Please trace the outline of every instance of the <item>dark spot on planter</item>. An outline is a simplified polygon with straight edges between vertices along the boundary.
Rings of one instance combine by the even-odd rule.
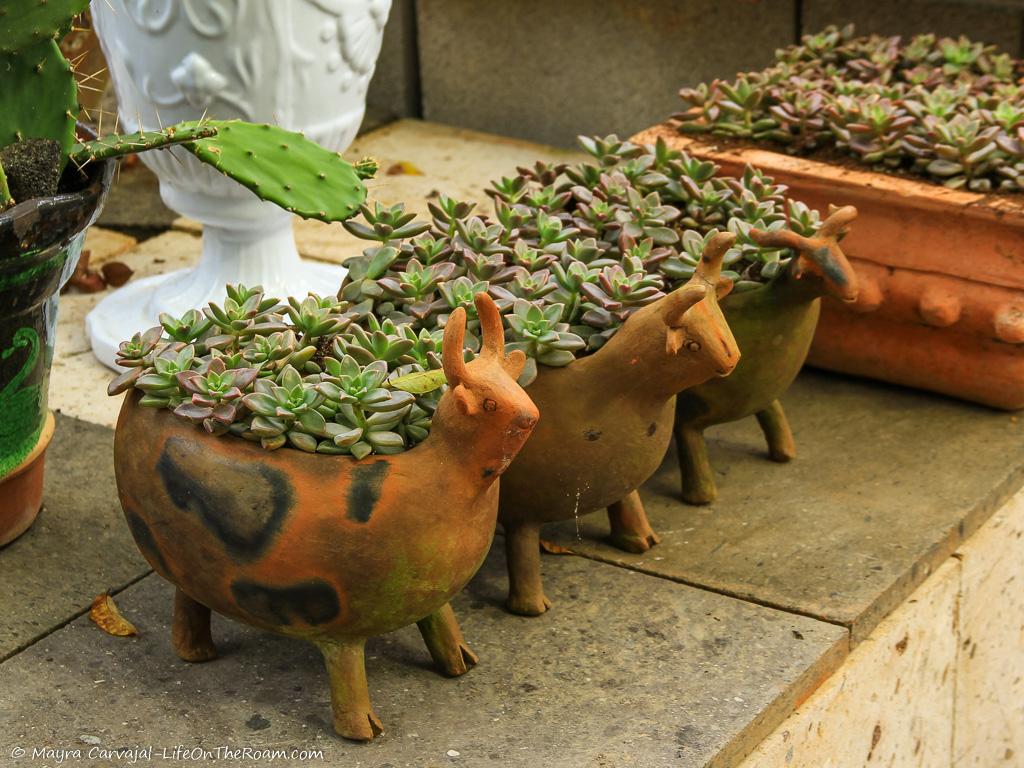
[[[895,648],[898,654],[902,655],[905,652],[909,642],[909,636],[905,635],[902,639],[895,644]]]
[[[125,514],[130,530],[138,548],[145,558],[161,575],[168,576],[170,571],[164,558],[157,545],[151,530],[147,523],[135,512],[126,509]]]
[[[496,401],[490,398],[486,398],[483,403],[483,407],[485,411],[489,412],[493,412],[497,410],[497,405]]]
[[[488,478],[494,475],[496,470],[488,467],[483,469],[482,476],[484,478]]]
[[[336,618],[341,610],[337,592],[327,583],[319,579],[314,579],[284,587],[277,587],[239,578],[231,583],[231,592],[239,608],[261,622],[272,625],[285,626],[301,623],[313,626],[327,623]]]
[[[657,423],[651,423],[646,431],[646,435],[649,437],[654,435],[657,431]]]
[[[822,270],[825,276],[841,287],[845,287],[848,283],[848,276],[843,270],[840,264],[836,261],[832,259],[829,249],[823,247],[813,252],[814,260]]]
[[[356,466],[353,471],[352,483],[349,491],[347,517],[356,522],[365,523],[369,521],[375,506],[380,497],[383,483],[389,472],[390,468],[389,461],[381,460],[370,464]]]
[[[293,493],[290,481],[284,473],[261,462],[251,463],[230,462],[215,455],[202,452],[201,442],[173,437],[168,439],[156,467],[168,496],[177,507],[196,516],[223,543],[229,554],[237,560],[252,561],[263,554],[279,531],[293,504]]]
[[[602,433],[600,430],[589,429],[583,432],[584,436],[587,441],[597,441],[601,437]]]

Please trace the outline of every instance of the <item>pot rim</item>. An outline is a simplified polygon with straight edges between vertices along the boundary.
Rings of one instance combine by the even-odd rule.
[[[19,240],[18,230],[23,227],[27,229],[46,213],[58,214],[63,211],[93,208],[83,225],[70,230],[60,231],[54,239],[30,244],[28,248],[17,248],[13,253],[5,255],[0,252],[0,270],[11,267],[28,252],[45,252],[66,247],[72,240],[93,225],[100,215],[106,195],[110,190],[117,159],[105,159],[92,164],[93,170],[87,170],[88,180],[81,189],[23,201],[0,213],[0,234],[8,230]],[[78,134],[94,140],[98,134],[89,126],[80,122],[76,125]]]
[[[428,437],[413,447],[395,454],[384,454],[372,453],[361,459],[357,459],[349,454],[330,454],[303,451],[287,443],[279,449],[271,450],[264,449],[258,441],[247,440],[239,436],[226,433],[214,436],[199,425],[192,424],[182,418],[175,415],[173,411],[165,407],[152,407],[139,405],[138,401],[143,395],[142,391],[133,387],[125,393],[121,408],[121,415],[115,428],[115,434],[128,407],[143,414],[152,413],[154,417],[164,419],[166,423],[161,429],[177,428],[197,439],[224,440],[224,445],[236,445],[240,449],[244,447],[258,450],[260,454],[273,461],[282,450],[288,450],[287,457],[298,455],[309,457],[319,463],[324,463],[333,460],[338,463],[347,463],[356,466],[382,460],[393,461],[398,460],[415,452],[427,444],[433,432],[428,433]]]
[[[55,418],[52,411],[48,410],[36,444],[20,463],[9,472],[0,478],[0,485],[24,472],[43,454],[50,444],[56,428]]]

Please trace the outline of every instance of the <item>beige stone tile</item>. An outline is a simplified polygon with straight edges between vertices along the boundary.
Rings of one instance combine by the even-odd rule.
[[[538,160],[573,162],[585,157],[578,152],[416,120],[401,120],[358,138],[345,155],[353,160],[369,155],[377,159],[381,170],[367,185],[370,200],[390,205],[405,201],[408,210],[426,216],[428,201],[439,194],[477,203],[480,210],[491,212],[491,202],[484,191],[489,182],[513,174],[517,166],[531,165]],[[350,235],[341,224],[297,219],[295,227],[298,249],[304,257],[335,262],[357,255],[369,244]],[[179,218],[174,226],[182,231],[199,232],[202,228],[194,221]],[[398,165],[411,172],[388,173]]]
[[[951,557],[903,605],[878,625],[873,633],[852,652],[846,663],[782,724],[741,764],[742,768],[778,768],[782,766],[825,768],[860,768],[871,766],[932,768],[950,765],[955,671],[957,644],[955,620],[960,581],[961,562]]]
[[[133,237],[105,228],[94,226],[87,231],[83,249],[90,251],[90,267],[96,267],[106,262],[117,258],[137,245],[137,239]]]
[[[94,294],[68,293],[61,296],[54,359],[51,371],[49,399],[50,407],[68,415],[111,427],[115,424],[121,398],[108,398],[105,390],[112,373],[94,358],[85,331],[85,315],[107,295],[107,291]],[[169,232],[138,244],[133,250],[118,253],[116,257],[135,271],[133,278],[144,277],[188,266],[195,262],[199,254],[200,242],[194,235],[180,232]],[[142,329],[126,330],[127,335]]]
[[[1018,493],[961,548],[962,568],[962,590],[959,615],[960,628],[953,766],[987,768],[1024,765],[1024,493]]]

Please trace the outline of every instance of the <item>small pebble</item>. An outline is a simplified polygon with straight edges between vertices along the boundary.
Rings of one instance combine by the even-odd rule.
[[[446,751],[447,756],[452,758],[459,757],[461,753],[453,749]]]
[[[101,739],[96,736],[87,734],[83,734],[78,737],[80,742],[90,745],[97,745],[101,743]]]

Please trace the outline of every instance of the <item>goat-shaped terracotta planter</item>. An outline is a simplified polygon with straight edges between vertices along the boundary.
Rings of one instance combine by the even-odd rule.
[[[467,365],[462,358],[466,315],[460,307],[445,328],[442,355],[449,391],[440,399],[427,440],[405,453],[354,458],[313,454],[287,448],[272,452],[234,437],[211,437],[164,410],[140,407],[138,391],[125,398],[115,434],[116,479],[123,510],[138,546],[153,568],[176,586],[172,641],[178,656],[188,661],[206,661],[217,656],[210,632],[210,609],[245,623],[316,644],[324,656],[330,680],[334,727],[343,737],[369,741],[383,729],[370,704],[364,666],[364,640],[416,622],[436,664],[449,676],[461,675],[477,661],[465,643],[448,602],[478,570],[491,544],[498,507],[498,479],[529,437],[539,412],[516,381],[525,360],[521,352],[504,353],[502,322],[493,300],[481,293],[475,297],[484,339],[481,354]]]
[[[792,248],[796,253],[786,270],[770,283],[750,291],[729,295],[720,306],[743,352],[743,359],[728,379],[713,380],[687,390],[677,398],[675,433],[682,479],[682,499],[691,504],[709,504],[717,495],[714,472],[709,462],[703,432],[707,427],[755,415],[767,441],[770,459],[784,463],[795,457],[795,442],[779,399],[795,379],[808,354],[820,313],[820,297],[830,295],[848,303],[856,300],[858,294],[857,277],[838,244],[847,226],[857,215],[856,209],[849,206],[835,210],[826,220],[815,237],[807,238],[786,230],[771,232],[753,230],[750,236],[763,246]]]
[[[627,549],[641,552],[657,541],[647,522],[637,490],[658,468],[670,441],[677,393],[712,377],[729,375],[739,359],[739,350],[717,303],[717,290],[727,291],[731,283],[719,284],[723,256],[735,237],[722,232],[709,243],[691,280],[672,293],[634,313],[600,350],[560,368],[543,367],[527,391],[543,413],[536,431],[502,479],[499,519],[504,528],[509,578],[508,609],[523,615],[541,615],[550,605],[542,589],[539,552],[541,525],[608,508],[614,542]]]

